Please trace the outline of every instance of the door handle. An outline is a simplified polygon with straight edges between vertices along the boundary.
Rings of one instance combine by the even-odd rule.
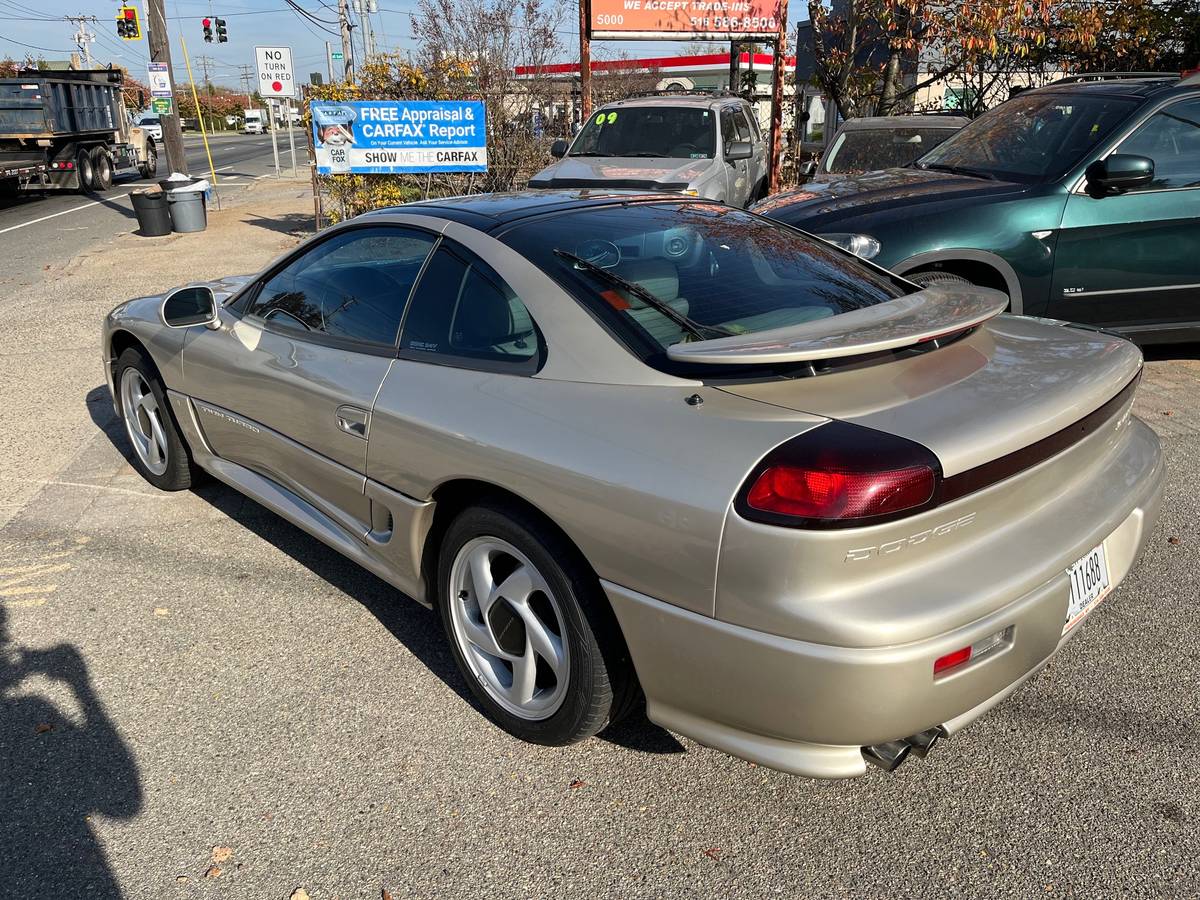
[[[364,440],[367,438],[370,415],[369,411],[355,407],[343,405],[337,408],[335,415],[338,429],[353,436]]]

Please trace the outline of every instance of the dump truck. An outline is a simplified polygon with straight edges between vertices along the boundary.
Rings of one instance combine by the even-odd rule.
[[[53,71],[25,69],[13,77],[0,79],[0,195],[13,195],[19,192],[71,190],[96,194],[110,188],[115,176],[134,173],[150,178],[157,172],[158,148],[152,136],[134,125],[122,97],[123,72],[113,69]]]

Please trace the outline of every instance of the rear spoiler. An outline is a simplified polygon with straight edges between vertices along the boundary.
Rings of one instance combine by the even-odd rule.
[[[833,359],[892,350],[935,340],[980,324],[1004,312],[1010,299],[1000,291],[974,287],[931,286],[916,293],[868,307],[800,324],[750,334],[674,344],[667,349],[668,358],[680,362],[714,364],[771,364]]]

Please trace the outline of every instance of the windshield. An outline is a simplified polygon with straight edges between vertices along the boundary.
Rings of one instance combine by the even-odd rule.
[[[713,158],[715,144],[714,117],[709,110],[700,108],[655,106],[651,107],[625,107],[598,112],[587,121],[570,150],[569,156],[642,157],[693,159]]]
[[[931,149],[939,145],[958,129],[952,128],[879,128],[845,131],[839,134],[828,151],[822,165],[822,172],[838,174],[858,173],[896,167],[906,166]]]
[[[578,210],[518,225],[500,238],[585,302],[633,350],[652,364],[662,364],[670,345],[732,334],[750,334],[809,322],[894,299],[911,291],[909,285],[790,227],[720,204],[636,203],[625,206]]]
[[[149,116],[143,115],[136,120],[136,124],[140,126],[143,125],[155,125],[159,124],[159,118],[156,116]]]
[[[1063,92],[1049,92],[1019,96],[1000,105],[969,124],[917,162],[920,168],[963,169],[1014,182],[1035,182],[1060,177],[1102,142],[1129,114],[1137,102],[1130,98]]]

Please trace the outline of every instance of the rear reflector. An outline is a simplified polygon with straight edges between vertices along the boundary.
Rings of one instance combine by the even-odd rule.
[[[909,515],[934,504],[941,478],[940,463],[930,450],[910,440],[850,423],[834,421],[819,426],[775,448],[752,470],[735,499],[735,510],[746,519],[789,527],[820,529],[843,528],[876,524]]]
[[[968,662],[972,654],[972,647],[968,646],[945,655],[935,660],[933,668],[935,675]]]

